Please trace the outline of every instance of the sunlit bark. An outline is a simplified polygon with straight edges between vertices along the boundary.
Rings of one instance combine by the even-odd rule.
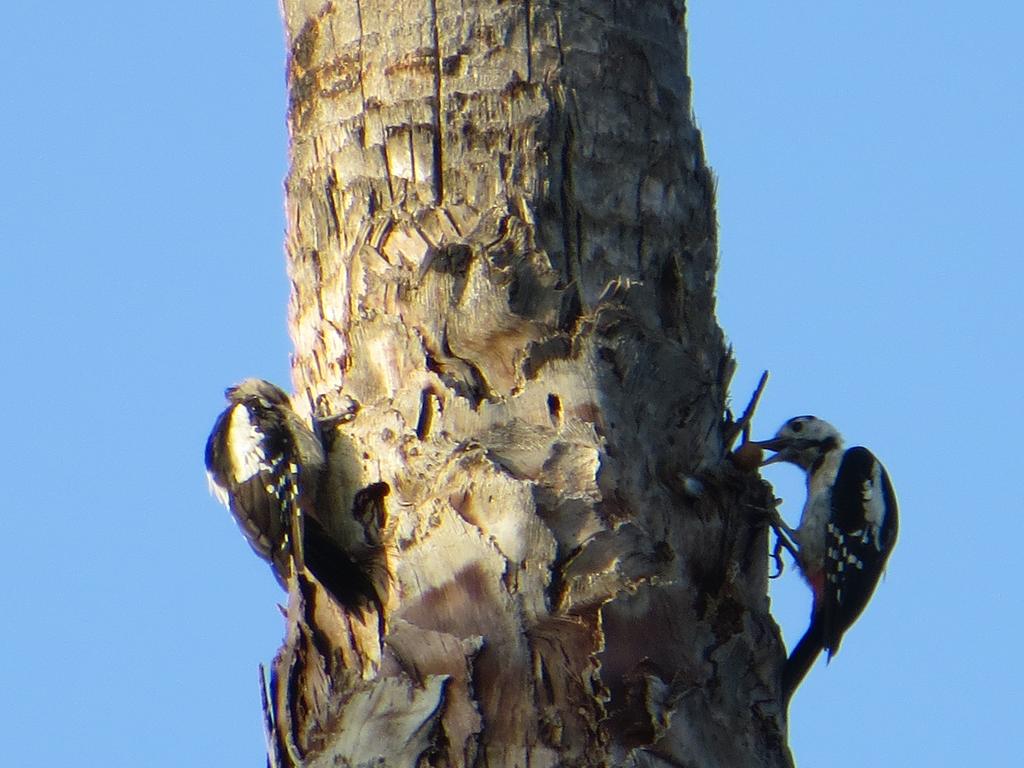
[[[335,479],[346,478],[333,510],[338,529],[350,528],[350,496],[359,486],[387,483],[386,516],[372,525],[384,595],[383,614],[343,615],[311,585],[292,593],[287,642],[276,660],[268,712],[273,762],[281,765],[492,766],[784,766],[790,763],[777,699],[781,641],[767,608],[763,485],[724,460],[727,444],[726,392],[733,365],[714,315],[716,236],[713,180],[691,112],[682,2],[433,2],[285,0],[291,145],[287,208],[295,382],[327,421]]]

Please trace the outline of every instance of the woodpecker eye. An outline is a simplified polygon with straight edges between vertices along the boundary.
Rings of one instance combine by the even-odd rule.
[[[798,433],[801,432],[804,426],[803,422],[794,422],[791,428],[794,433]]]

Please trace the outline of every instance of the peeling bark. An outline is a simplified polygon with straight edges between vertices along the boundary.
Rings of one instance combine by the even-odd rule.
[[[778,699],[782,641],[768,611],[764,510],[772,498],[758,478],[725,461],[730,441],[725,396],[733,365],[714,316],[716,241],[713,181],[691,113],[682,1],[545,3],[285,0],[291,145],[287,208],[294,379],[326,426],[334,487],[329,518],[336,533],[374,553],[381,589],[381,608],[346,616],[303,574],[291,586],[285,643],[274,662],[266,707],[272,765],[426,766],[783,766],[791,764]],[[373,521],[353,519],[354,491],[379,481],[391,490]]]

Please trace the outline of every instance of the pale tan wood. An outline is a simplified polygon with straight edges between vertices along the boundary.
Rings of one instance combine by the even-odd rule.
[[[764,512],[771,498],[757,477],[727,462],[726,394],[733,364],[714,316],[716,237],[713,180],[691,112],[682,2],[408,2],[400,0],[285,0],[291,152],[286,201],[295,383],[332,425],[333,528],[376,560],[384,607],[344,616],[310,583],[292,585],[287,642],[276,660],[268,709],[274,765],[494,766],[789,766],[777,695],[782,642],[768,611]],[[390,487],[380,531],[360,532],[348,512],[355,489],[380,480]]]

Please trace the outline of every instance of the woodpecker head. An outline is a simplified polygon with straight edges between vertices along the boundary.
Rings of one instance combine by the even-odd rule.
[[[762,466],[779,462],[788,462],[808,471],[823,454],[842,446],[842,438],[837,429],[827,422],[813,416],[797,416],[785,422],[772,439],[752,443],[757,446],[776,452],[773,456],[762,462]]]
[[[279,405],[290,406],[290,400],[287,394],[277,386],[265,380],[253,378],[248,378],[233,386],[229,387],[225,390],[225,397],[231,404],[237,404],[253,398],[260,399],[268,405]]]

